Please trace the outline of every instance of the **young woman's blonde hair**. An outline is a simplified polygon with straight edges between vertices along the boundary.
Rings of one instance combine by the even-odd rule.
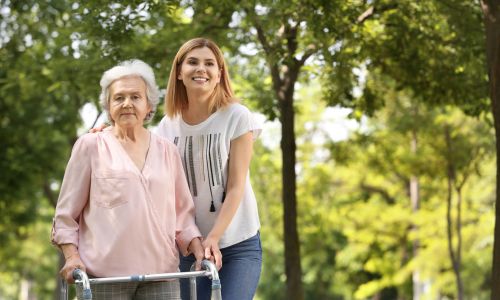
[[[183,62],[189,52],[194,49],[206,47],[212,51],[216,59],[221,74],[220,81],[216,86],[209,99],[209,111],[213,112],[231,103],[236,101],[231,85],[229,75],[222,51],[213,41],[205,38],[195,38],[188,41],[181,46],[172,63],[172,67],[167,85],[165,100],[165,112],[168,117],[172,118],[179,114],[181,114],[183,110],[188,108],[188,101],[186,88],[182,82],[178,77]]]

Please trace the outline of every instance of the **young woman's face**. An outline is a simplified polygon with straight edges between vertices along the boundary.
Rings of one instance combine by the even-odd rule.
[[[142,126],[145,118],[151,109],[147,100],[146,85],[143,79],[137,76],[127,76],[114,81],[109,87],[109,107],[110,115],[116,126],[125,127]]]
[[[196,48],[187,53],[180,67],[180,70],[177,79],[182,80],[188,92],[200,92],[210,94],[215,88],[220,81],[221,71],[214,54],[208,47]]]

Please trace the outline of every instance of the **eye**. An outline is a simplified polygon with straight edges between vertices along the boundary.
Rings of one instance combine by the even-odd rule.
[[[213,62],[207,62],[206,65],[209,66],[213,66],[216,64]]]

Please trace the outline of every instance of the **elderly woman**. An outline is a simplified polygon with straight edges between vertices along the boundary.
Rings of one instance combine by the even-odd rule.
[[[62,250],[66,261],[60,273],[68,282],[72,282],[71,273],[76,267],[85,270],[91,277],[103,277],[172,272],[177,272],[179,263],[178,250],[184,255],[195,252],[197,257],[204,257],[200,239],[201,235],[194,221],[194,207],[178,151],[174,144],[148,131],[144,126],[144,122],[152,118],[158,102],[158,91],[152,69],[141,60],[129,60],[104,72],[100,83],[102,90],[100,97],[101,104],[107,112],[112,125],[109,130],[81,136],[75,144],[66,170],[55,214],[51,241]],[[161,282],[101,284],[91,287],[95,299],[117,299],[121,297],[128,299],[179,299],[179,282],[174,280]]]

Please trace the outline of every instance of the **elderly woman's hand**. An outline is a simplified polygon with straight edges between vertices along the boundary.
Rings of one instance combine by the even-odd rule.
[[[195,266],[195,270],[197,271],[201,270],[201,262],[204,258],[204,254],[202,244],[200,238],[197,237],[192,240],[189,245],[188,250],[190,252],[194,255],[196,259]]]
[[[85,272],[86,271],[86,267],[85,266],[81,260],[79,255],[78,254],[74,254],[66,259],[65,265],[63,267],[60,271],[60,273],[61,277],[69,283],[74,283],[73,274],[72,276],[74,269],[79,269]]]
[[[60,271],[61,277],[69,283],[74,283],[74,280],[72,274],[75,269],[79,269],[85,272],[86,268],[81,259],[77,247],[73,244],[61,244],[60,247],[64,255],[65,259],[65,264]]]

